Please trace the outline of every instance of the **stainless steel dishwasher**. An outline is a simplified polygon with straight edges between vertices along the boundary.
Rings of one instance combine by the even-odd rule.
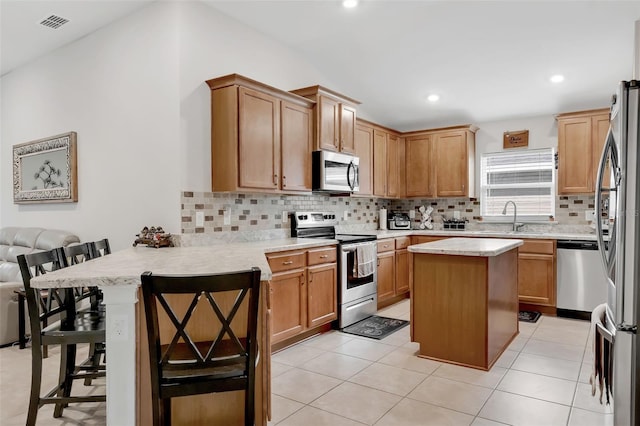
[[[585,319],[590,319],[590,314],[596,306],[607,301],[606,276],[596,241],[562,240],[557,240],[557,316]]]

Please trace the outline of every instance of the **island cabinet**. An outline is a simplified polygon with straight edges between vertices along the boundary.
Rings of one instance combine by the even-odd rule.
[[[604,109],[559,114],[556,118],[558,126],[558,194],[577,194],[594,193],[598,165],[609,127],[609,109]]]
[[[518,292],[520,305],[523,310],[535,310],[550,314],[556,314],[556,240],[525,239],[518,253]]]
[[[414,280],[410,304],[411,308],[412,340],[420,344],[419,356],[441,361],[485,370],[489,370],[518,333],[517,247],[522,244],[522,240],[470,238],[449,238],[444,240],[409,246],[413,256],[413,274]]]
[[[403,134],[406,141],[405,153],[406,197],[475,197],[475,134],[477,127],[470,125],[452,127],[413,132]]]
[[[296,337],[304,336],[315,329],[337,319],[338,306],[337,297],[337,253],[334,245],[314,249],[269,253],[267,259],[273,275],[269,285],[271,319],[270,328],[272,347],[279,348],[295,341]]]
[[[359,122],[356,126],[355,139],[355,153],[359,160],[359,191],[352,195],[359,196],[369,196],[373,195],[374,167],[373,145],[374,131],[371,126]]]
[[[389,305],[407,297],[410,289],[410,285],[409,281],[410,277],[409,270],[410,260],[407,248],[410,244],[410,237],[399,237],[380,240],[377,243],[377,283],[378,309]]]
[[[263,84],[235,74],[206,81],[211,89],[212,123],[211,137],[212,191],[221,191],[300,192],[309,192],[312,188],[312,178],[311,156],[313,137],[313,101]]]
[[[313,150],[327,150],[346,153],[355,154],[356,107],[360,102],[321,86],[317,85],[290,91],[295,94],[315,101],[314,114],[314,139]]]

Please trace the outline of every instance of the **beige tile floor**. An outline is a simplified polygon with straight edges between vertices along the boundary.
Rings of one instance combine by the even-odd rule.
[[[591,354],[588,322],[552,317],[541,317],[537,323],[520,323],[520,334],[488,373],[481,371],[437,362],[416,357],[418,345],[410,342],[408,326],[379,341],[333,331],[310,339],[272,355],[272,425],[338,426],[345,425],[420,425],[474,425],[596,426],[613,425],[612,407],[599,404],[598,399],[592,396],[589,382]],[[409,320],[409,302],[405,301],[380,311],[379,315]]]
[[[306,340],[272,356],[272,400],[273,420],[268,424],[281,426],[402,425],[468,425],[479,426],[502,425],[568,426],[613,425],[612,408],[599,403],[591,394],[589,379],[591,358],[587,322],[544,316],[534,324],[520,322],[520,334],[489,372],[445,364],[416,357],[417,345],[410,342],[408,326],[380,341],[334,331]],[[24,425],[28,400],[30,373],[30,351],[11,347],[0,349],[0,426]],[[53,419],[51,405],[40,408],[37,425],[105,425],[105,404],[81,404],[68,407],[61,419]],[[379,312],[383,316],[409,319],[409,302],[405,301]],[[45,379],[48,388],[55,381],[59,349],[53,348],[45,370],[51,372]],[[104,392],[104,380],[91,387],[76,384],[78,392]]]

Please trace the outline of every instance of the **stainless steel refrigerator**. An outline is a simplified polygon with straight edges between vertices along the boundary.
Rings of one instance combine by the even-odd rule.
[[[640,81],[621,81],[613,98],[611,110],[611,124],[599,166],[596,196],[596,208],[600,210],[603,216],[597,223],[599,245],[606,271],[607,301],[605,328],[602,333],[612,344],[613,374],[611,381],[613,398],[614,424],[620,426],[640,424],[640,349],[638,345],[637,327],[640,322],[640,236],[640,174],[638,168],[640,160],[639,143],[640,103]]]

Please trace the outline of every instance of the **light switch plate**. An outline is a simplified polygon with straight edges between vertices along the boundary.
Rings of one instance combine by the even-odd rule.
[[[203,227],[204,225],[204,212],[200,211],[199,211],[197,212],[196,213],[195,221],[196,223],[196,227]]]
[[[594,221],[595,219],[595,210],[586,210],[585,213],[585,220],[590,221]]]
[[[224,220],[224,225],[230,225],[231,221],[230,212],[229,210],[224,210],[224,216],[223,214]]]
[[[282,223],[287,223],[288,221],[288,213],[287,211],[283,211],[282,214]]]
[[[409,212],[409,217],[410,219],[414,219],[416,215],[416,213],[414,209],[410,209]]]
[[[349,219],[348,218],[349,213],[346,209],[343,213],[343,217],[345,221]]]

